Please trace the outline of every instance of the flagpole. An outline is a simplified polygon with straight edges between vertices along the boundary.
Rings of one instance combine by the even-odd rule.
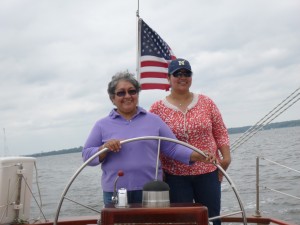
[[[176,58],[174,54],[169,46],[152,28],[147,25],[143,19],[139,17],[139,8],[137,11],[137,26],[138,30],[137,35],[137,70],[137,79],[141,86],[141,90],[157,89],[164,90],[169,90],[170,86],[168,79],[168,65],[172,58]]]
[[[140,63],[140,44],[139,46],[141,36],[140,34],[141,28],[140,26],[141,22],[140,24],[139,8],[139,0],[138,1],[138,8],[136,12],[137,22],[137,58],[136,67],[137,79],[140,83],[140,65],[139,67]]]
[[[139,0],[138,1],[138,7],[136,12],[136,16],[139,18]]]

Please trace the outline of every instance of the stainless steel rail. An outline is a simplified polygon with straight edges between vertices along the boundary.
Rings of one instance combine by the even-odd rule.
[[[256,205],[255,216],[259,217],[261,216],[260,209],[260,188],[268,189],[269,190],[280,194],[294,198],[300,200],[300,197],[295,196],[269,187],[260,185],[260,168],[259,170],[260,163],[260,159],[265,160],[273,164],[275,164],[288,170],[293,171],[300,174],[300,171],[297,170],[279,163],[266,158],[261,156],[257,156],[256,159]]]

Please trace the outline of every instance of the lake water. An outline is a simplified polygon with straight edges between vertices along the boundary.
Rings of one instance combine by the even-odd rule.
[[[232,153],[232,163],[227,173],[233,181],[239,193],[245,209],[248,215],[254,215],[256,208],[256,157],[260,156],[270,160],[294,169],[300,171],[300,127],[294,127],[260,131],[248,141],[242,145]],[[260,213],[265,216],[271,216],[300,224],[300,200],[277,192],[271,191],[268,188],[274,189],[300,198],[300,174],[296,172],[272,163],[266,160],[260,159]],[[74,153],[72,154],[59,155],[37,158],[37,181],[33,182],[33,191],[38,201],[38,189],[36,185],[38,182],[41,195],[43,212],[47,219],[53,219],[54,217],[63,191],[73,175],[82,164],[81,153]],[[86,167],[73,183],[67,195],[70,198],[83,204],[96,209],[100,211],[102,207],[102,193],[100,185],[100,179],[101,173],[100,166],[95,167]],[[225,179],[222,184],[222,213],[234,212],[239,210],[239,205],[231,188],[228,182]],[[84,215],[92,215],[96,214],[92,211],[65,199],[60,212],[60,217]],[[31,214],[31,218],[43,218],[33,200]],[[231,143],[233,143],[241,134],[230,135]]]

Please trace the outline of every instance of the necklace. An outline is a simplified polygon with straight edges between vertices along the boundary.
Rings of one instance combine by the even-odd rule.
[[[190,94],[187,98],[183,99],[174,98],[173,96],[169,96],[170,102],[173,104],[179,106],[177,107],[182,107],[188,105],[193,97],[193,95],[191,92]]]

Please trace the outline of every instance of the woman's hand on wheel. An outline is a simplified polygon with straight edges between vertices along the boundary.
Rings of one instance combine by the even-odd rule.
[[[111,151],[114,152],[119,152],[121,148],[121,145],[120,140],[114,139],[112,139],[108,141],[103,145],[103,148],[107,148]]]

